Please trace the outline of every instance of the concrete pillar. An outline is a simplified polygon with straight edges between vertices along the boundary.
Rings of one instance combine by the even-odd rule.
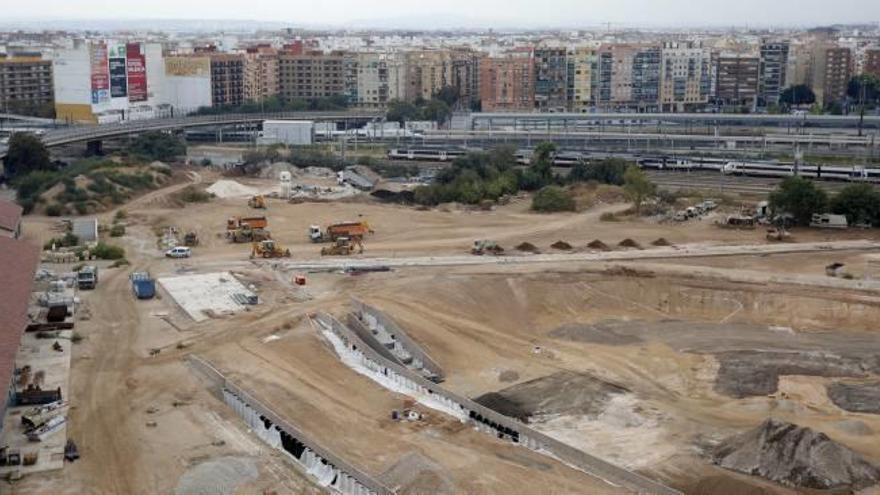
[[[93,140],[87,142],[86,147],[87,147],[86,152],[88,156],[99,156],[103,155],[102,144],[102,140]]]

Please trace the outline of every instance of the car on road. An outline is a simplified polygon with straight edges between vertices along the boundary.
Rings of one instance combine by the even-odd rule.
[[[182,246],[178,246],[166,251],[165,256],[169,258],[188,258],[192,255],[191,248]]]

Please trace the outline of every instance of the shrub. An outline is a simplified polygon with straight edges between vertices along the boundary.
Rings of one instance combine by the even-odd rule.
[[[46,215],[52,217],[56,217],[60,216],[64,214],[64,207],[58,203],[50,205],[46,208]]]
[[[92,251],[92,253],[96,258],[106,260],[120,260],[125,258],[125,249],[119,246],[106,244],[99,242]]]
[[[532,207],[533,211],[547,212],[574,211],[576,206],[574,200],[569,193],[560,187],[556,186],[547,186],[538,191],[533,198]]]
[[[606,212],[602,214],[601,213],[599,220],[603,222],[615,222],[619,221],[619,218],[612,212]]]
[[[111,227],[110,232],[110,236],[113,237],[121,237],[125,235],[126,229],[124,225],[120,224],[115,224]]]
[[[205,191],[201,190],[194,186],[190,185],[177,193],[175,198],[185,203],[202,203],[210,201],[214,196],[214,195]]]
[[[110,268],[117,268],[130,265],[130,263],[127,259],[123,258],[116,261],[107,267]]]
[[[114,222],[121,220],[123,220],[127,218],[127,213],[125,210],[121,209],[115,213],[114,218]]]

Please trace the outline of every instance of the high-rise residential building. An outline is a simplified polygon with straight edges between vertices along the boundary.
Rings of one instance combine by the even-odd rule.
[[[355,104],[360,107],[375,108],[384,108],[390,100],[401,100],[405,99],[406,79],[406,70],[405,57],[395,53],[384,53],[366,52],[356,54],[357,64],[357,98]]]
[[[340,96],[346,96],[346,57],[341,53],[324,54],[320,53],[313,53],[301,55],[292,55],[282,53],[279,57],[280,87],[280,95],[286,100],[307,99]]]
[[[429,100],[433,97],[445,86],[450,85],[451,81],[452,59],[451,53],[446,50],[420,50],[407,53],[407,85],[406,100],[412,102],[419,98]]]
[[[711,84],[710,79],[710,70],[711,56],[708,50],[695,43],[679,43],[665,43],[661,52],[661,81],[660,102],[664,111],[678,112],[687,111],[705,105],[708,101]]]
[[[814,90],[817,103],[823,106],[838,102],[845,98],[849,82],[853,74],[853,62],[851,50],[827,43],[818,43],[813,47],[808,81],[808,85]]]
[[[480,101],[480,69],[479,67],[480,57],[477,52],[467,49],[461,49],[452,51],[452,67],[451,67],[449,84],[457,89],[459,94],[459,98],[457,108],[465,110],[473,108]]]
[[[248,48],[245,55],[244,74],[244,97],[245,101],[259,102],[278,95],[279,91],[279,69],[278,54],[275,49],[267,45],[260,45],[255,47]]]
[[[44,60],[39,53],[22,52],[24,53],[0,54],[0,112],[43,117],[54,117],[54,95],[52,65],[51,60]]]
[[[245,56],[241,54],[210,53],[210,62],[212,93],[211,101],[213,106],[217,107],[242,105],[245,101]]]
[[[785,41],[773,41],[763,40],[760,47],[760,60],[758,90],[758,105],[763,107],[778,105],[781,93],[786,87],[790,45]]]
[[[594,84],[594,78],[598,78],[598,50],[594,47],[577,47],[568,51],[568,109],[573,112],[583,113],[588,111],[596,105],[593,94]]]
[[[865,51],[863,69],[863,74],[874,75],[872,76],[880,77],[880,48],[870,48]]]
[[[596,73],[593,78],[593,98],[598,108],[607,111],[623,110],[652,111],[658,110],[659,103],[661,51],[657,45],[614,44],[601,46],[597,53]]]
[[[758,56],[741,54],[719,54],[715,61],[715,100],[718,105],[730,108],[747,108],[753,110],[757,106],[759,86],[759,77],[761,65],[761,60]]]
[[[490,112],[519,111],[531,111],[534,107],[534,63],[532,50],[517,50],[498,57],[485,57],[480,62],[480,97],[483,111]]]
[[[550,111],[554,112],[566,110],[568,98],[568,71],[567,50],[563,47],[541,47],[534,49],[534,76],[535,108],[540,111]]]

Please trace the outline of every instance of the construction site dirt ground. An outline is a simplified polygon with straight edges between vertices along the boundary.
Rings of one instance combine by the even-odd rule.
[[[404,399],[348,369],[309,325],[306,315],[320,310],[343,316],[351,296],[358,296],[395,318],[445,370],[449,389],[475,399],[489,393],[514,393],[520,385],[536,397],[534,427],[587,452],[690,492],[702,480],[720,477],[781,494],[790,489],[712,466],[705,453],[726,436],[753,428],[770,416],[813,428],[880,464],[880,415],[844,411],[829,399],[825,387],[836,381],[860,383],[873,377],[819,370],[807,375],[780,375],[775,393],[735,398],[719,387],[719,369],[730,358],[746,370],[773,365],[750,358],[755,351],[813,352],[821,347],[853,359],[880,354],[875,338],[880,309],[880,293],[701,279],[700,267],[824,276],[824,266],[841,261],[858,277],[869,272],[869,253],[859,251],[656,260],[691,271],[688,277],[581,269],[577,264],[407,268],[355,277],[339,273],[308,273],[306,287],[294,286],[291,274],[272,262],[248,263],[249,245],[230,245],[223,236],[227,217],[254,214],[243,199],[220,199],[179,209],[164,200],[165,189],[127,206],[129,230],[118,242],[126,248],[131,267],[102,269],[98,289],[82,296],[93,317],[75,328],[85,339],[73,347],[69,436],[79,445],[83,458],[57,473],[28,477],[12,485],[0,484],[1,493],[195,493],[199,485],[213,493],[318,493],[322,490],[251,434],[185,362],[190,353],[208,358],[316,439],[371,474],[388,476],[419,493],[420,487],[455,493],[600,493],[612,487],[547,457],[503,443],[428,409],[425,422],[399,423],[390,420],[391,409],[402,409]],[[764,244],[764,232],[717,229],[709,219],[678,224],[642,220],[600,221],[601,213],[627,209],[623,204],[602,205],[582,213],[536,215],[525,198],[487,212],[452,206],[426,211],[355,198],[344,202],[291,204],[271,199],[266,214],[274,238],[292,251],[292,259],[318,259],[320,247],[307,240],[308,225],[365,219],[377,233],[366,238],[364,258],[464,254],[475,239],[492,239],[508,249],[528,241],[546,253],[560,239],[580,249],[597,238],[612,247],[627,237],[646,247],[661,236],[674,244]],[[162,289],[154,301],[136,301],[130,291],[128,273],[147,269],[156,276],[217,271],[224,266],[243,282],[256,288],[262,303],[248,311],[195,324]],[[168,225],[198,232],[202,242],[188,260],[166,260],[157,246],[155,228]],[[880,238],[876,231],[825,232],[805,230],[795,232],[797,242]],[[43,243],[53,235],[53,218],[27,217],[24,228],[28,240]],[[191,180],[208,186],[218,177],[200,171]],[[426,472],[416,480],[400,479],[401,471]],[[560,377],[581,387],[560,387]]]

